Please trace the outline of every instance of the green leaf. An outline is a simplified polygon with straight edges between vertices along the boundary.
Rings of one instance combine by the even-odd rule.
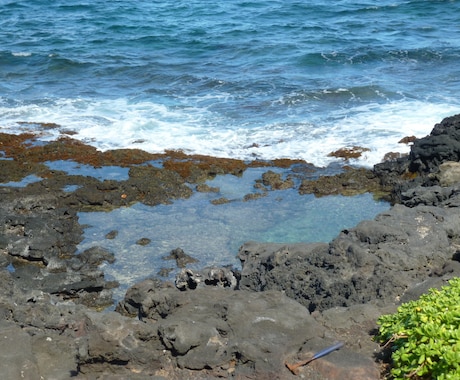
[[[379,333],[375,339],[388,345],[390,341],[393,352],[392,357],[392,374],[395,379],[404,379],[414,375],[425,378],[460,380],[460,278],[453,278],[441,289],[432,289],[417,300],[400,305],[396,313],[382,316],[378,319]]]
[[[421,365],[425,360],[425,354],[422,354],[418,359],[418,364]]]

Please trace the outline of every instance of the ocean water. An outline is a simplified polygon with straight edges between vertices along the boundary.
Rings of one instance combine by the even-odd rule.
[[[76,1],[72,0],[1,0],[0,5],[0,131],[19,131],[40,129],[35,123],[57,123],[62,128],[42,130],[43,139],[55,139],[63,130],[79,132],[74,137],[101,148],[134,147],[156,152],[171,149],[227,157],[271,159],[281,157],[302,158],[321,167],[333,161],[327,154],[339,148],[358,145],[371,149],[356,164],[374,165],[389,151],[408,152],[408,147],[397,142],[407,135],[425,136],[442,117],[460,112],[460,1],[401,0],[361,1],[232,0],[226,1],[189,0],[185,1],[111,0]]]

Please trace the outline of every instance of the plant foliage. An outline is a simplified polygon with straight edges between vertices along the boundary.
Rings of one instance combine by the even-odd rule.
[[[392,351],[392,368],[391,373],[394,379],[432,379],[447,380],[460,379],[460,278],[454,278],[449,281],[449,285],[445,286],[440,290],[431,288],[428,293],[423,295],[417,300],[402,304],[395,314],[381,316],[378,321],[379,333],[375,339],[384,342],[386,346],[391,345]]]

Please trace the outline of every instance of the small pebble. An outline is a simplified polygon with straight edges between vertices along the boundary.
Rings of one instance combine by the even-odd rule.
[[[174,268],[161,268],[158,272],[157,274],[161,277],[168,277],[170,272],[174,270]]]
[[[105,235],[105,238],[108,239],[115,239],[117,237],[118,233],[118,231],[117,230],[113,230],[111,231]]]
[[[151,241],[150,239],[146,238],[142,238],[137,241],[136,242],[137,245],[145,246],[149,244]]]

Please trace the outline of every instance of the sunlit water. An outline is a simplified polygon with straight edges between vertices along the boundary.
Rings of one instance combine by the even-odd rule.
[[[242,179],[231,176],[218,177],[208,184],[221,187],[219,193],[196,193],[189,199],[176,201],[171,205],[147,206],[140,204],[107,212],[79,213],[80,223],[91,225],[85,229],[85,239],[79,246],[80,251],[96,245],[104,247],[115,253],[116,260],[115,264],[104,264],[103,268],[109,279],[116,279],[121,285],[116,294],[117,298],[121,297],[128,286],[149,276],[156,276],[161,268],[175,268],[175,262],[163,260],[172,250],[179,247],[200,262],[189,265],[189,268],[196,269],[214,265],[231,265],[240,269],[239,261],[236,257],[239,248],[244,242],[253,240],[263,242],[328,242],[343,229],[352,227],[363,219],[373,219],[378,213],[390,208],[386,202],[376,201],[370,193],[351,197],[335,196],[316,198],[312,195],[299,195],[296,190],[270,191],[266,197],[243,202],[244,195],[253,191],[254,178],[260,177],[262,169],[249,169]],[[232,202],[215,206],[209,201],[225,196]],[[152,241],[144,247],[135,243],[142,238],[147,238]],[[106,234],[114,230],[119,231],[115,239],[106,239]],[[177,270],[170,271],[169,279],[173,278]]]
[[[32,130],[42,131],[44,139],[55,139],[63,130],[78,132],[74,137],[102,149],[135,147],[154,152],[174,149],[225,157],[272,159],[282,157],[301,158],[323,167],[333,160],[328,153],[344,146],[360,145],[370,149],[357,163],[369,166],[376,163],[389,151],[408,151],[408,147],[397,142],[407,135],[425,136],[443,117],[460,112],[460,1],[383,0],[378,2],[345,0],[324,1],[272,0],[199,1],[103,0],[85,2],[73,0],[2,0],[0,11],[0,131],[18,132]],[[35,122],[56,123],[60,128],[43,127]]]

